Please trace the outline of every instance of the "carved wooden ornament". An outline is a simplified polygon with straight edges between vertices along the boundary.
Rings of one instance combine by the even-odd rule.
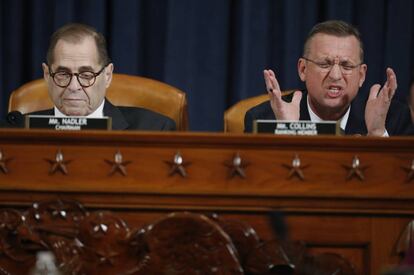
[[[288,175],[288,179],[292,178],[293,176],[297,176],[301,181],[305,180],[305,176],[303,170],[304,169],[305,169],[310,165],[302,165],[298,154],[296,153],[295,152],[291,165],[285,164],[282,165],[290,170]]]
[[[350,166],[348,165],[344,165],[342,166],[349,170],[347,175],[346,180],[350,180],[351,178],[356,177],[360,180],[363,181],[365,178],[364,174],[364,170],[368,168],[368,166],[362,166],[360,161],[357,155],[355,155],[352,160],[352,164]]]
[[[413,159],[410,166],[408,167],[403,167],[404,171],[405,169],[407,173],[406,182],[411,182],[414,178],[414,159]]]
[[[246,178],[246,174],[244,168],[246,168],[249,164],[250,163],[242,159],[239,153],[240,152],[235,153],[231,161],[224,162],[227,167],[229,167],[230,171],[229,177],[232,178],[237,175],[238,176],[242,178]]]
[[[300,242],[281,241],[277,239],[271,240],[262,240],[251,226],[244,222],[226,219],[217,216],[213,219],[201,214],[185,212],[171,213],[141,228],[129,227],[127,223],[114,213],[107,211],[87,212],[81,204],[71,200],[53,200],[34,203],[32,207],[23,211],[12,209],[0,209],[0,274],[8,274],[12,275],[29,274],[36,262],[35,255],[39,252],[50,251],[55,257],[59,274],[92,275],[132,274],[136,275],[159,274],[232,274],[236,275],[249,274],[255,275],[272,274],[304,274],[303,270],[322,270],[324,274],[357,274],[350,263],[339,255],[328,253],[310,255],[305,252],[306,243]]]
[[[177,152],[174,156],[172,161],[165,161],[166,163],[170,165],[169,177],[177,173],[181,176],[183,177],[187,177],[187,173],[185,167],[191,164],[191,162],[185,162],[180,152],[178,150]]]
[[[120,151],[119,149],[115,154],[114,156],[114,160],[113,161],[104,159],[108,164],[112,165],[111,172],[110,170],[109,175],[111,175],[117,172],[121,173],[124,176],[128,175],[127,174],[126,165],[130,164],[133,161],[123,161],[123,157]]]
[[[70,160],[64,160],[64,156],[60,149],[58,149],[57,153],[56,151],[55,159],[53,160],[49,159],[45,159],[51,164],[51,170],[50,168],[49,174],[54,174],[58,171],[62,172],[65,176],[66,174],[67,176],[68,172],[66,165],[72,161]]]

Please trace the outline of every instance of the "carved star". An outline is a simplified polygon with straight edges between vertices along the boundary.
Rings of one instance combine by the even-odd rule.
[[[123,161],[123,157],[120,151],[118,150],[114,156],[114,160],[113,161],[107,160],[105,158],[105,160],[108,164],[112,165],[111,172],[110,170],[109,175],[111,175],[118,171],[119,172],[124,176],[128,175],[127,174],[126,165],[130,164],[133,161]]]
[[[56,154],[55,159],[56,160],[46,159],[52,166],[49,172],[49,174],[53,174],[57,172],[57,171],[61,171],[64,175],[67,175],[68,171],[67,172],[66,164],[70,163],[72,161],[70,160],[64,160],[64,158],[63,154],[59,148]]]
[[[288,179],[292,178],[293,176],[297,176],[301,181],[305,180],[305,177],[302,169],[306,169],[309,165],[301,165],[301,161],[298,154],[296,152],[294,156],[294,157],[292,160],[292,161],[291,165],[285,164],[283,164],[283,166],[289,169],[290,169],[288,177]]]
[[[242,178],[246,178],[246,174],[245,173],[244,168],[248,166],[250,163],[246,161],[243,161],[238,152],[236,153],[235,153],[232,160],[230,161],[225,162],[225,165],[230,168],[230,172],[229,177],[232,178],[237,175]]]
[[[357,178],[362,181],[365,179],[363,171],[367,168],[369,167],[367,166],[361,166],[360,160],[359,160],[358,156],[355,155],[353,158],[351,166],[347,165],[344,165],[342,166],[349,170],[347,175],[346,180],[349,180],[353,177],[359,177]]]
[[[185,162],[179,151],[174,155],[173,160],[174,161],[165,161],[166,163],[170,165],[169,177],[176,173],[180,174],[182,177],[186,177],[187,175],[187,173],[185,167],[191,164],[190,162]]]
[[[0,151],[0,170],[5,174],[7,174],[9,171],[7,167],[7,162],[13,159],[11,158],[5,158],[4,154],[3,153],[1,149]]]
[[[403,169],[407,171],[407,175],[406,182],[409,182],[414,179],[414,158],[411,163],[411,166],[409,167],[403,167]]]

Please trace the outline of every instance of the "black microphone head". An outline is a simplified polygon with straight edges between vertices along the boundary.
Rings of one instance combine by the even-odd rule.
[[[15,127],[23,127],[24,125],[24,116],[21,112],[17,111],[13,111],[9,113],[8,113],[6,117],[6,119],[8,126]]]

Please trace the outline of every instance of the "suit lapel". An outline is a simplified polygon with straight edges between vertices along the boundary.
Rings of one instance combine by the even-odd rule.
[[[106,99],[105,98],[105,102],[103,112],[104,116],[107,116],[112,118],[112,129],[115,130],[124,130],[126,129],[130,126],[121,112],[117,107],[113,105]]]
[[[305,90],[303,93],[302,91],[302,98],[300,104],[300,120],[310,120],[310,116],[307,103],[307,98],[308,94]]]
[[[44,110],[38,111],[36,111],[25,115],[39,115],[52,116],[56,115],[54,114],[54,110],[53,108],[51,109]]]
[[[357,99],[356,97],[351,104],[351,107],[348,119],[345,130],[345,134],[348,135],[352,135],[357,134],[366,135],[367,133],[367,129],[365,123],[365,102],[359,99],[357,95]]]
[[[350,112],[345,130],[345,134],[348,135],[358,134],[365,135],[367,134],[367,131],[364,118],[365,109],[364,100],[359,97],[355,98],[351,104]],[[307,92],[303,92],[303,95],[300,104],[300,120],[310,120],[310,117],[307,102],[307,96],[308,96]]]

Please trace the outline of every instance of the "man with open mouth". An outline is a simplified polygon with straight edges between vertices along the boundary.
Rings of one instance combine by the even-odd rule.
[[[412,125],[408,106],[393,99],[397,86],[397,79],[393,69],[387,67],[386,72],[387,79],[383,86],[376,84],[371,87],[368,98],[357,97],[359,89],[365,81],[367,66],[364,62],[364,54],[362,41],[359,31],[348,23],[341,21],[334,20],[323,22],[315,25],[308,35],[304,46],[303,55],[298,61],[298,72],[300,79],[306,84],[306,90],[293,92],[283,96],[274,71],[270,70],[264,70],[264,79],[269,96],[269,100],[254,107],[247,112],[245,118],[245,132],[251,132],[253,121],[259,119],[273,119],[294,121],[299,120],[308,120],[316,122],[325,121],[338,121],[344,133],[350,135],[388,136],[393,135],[404,135]]]

